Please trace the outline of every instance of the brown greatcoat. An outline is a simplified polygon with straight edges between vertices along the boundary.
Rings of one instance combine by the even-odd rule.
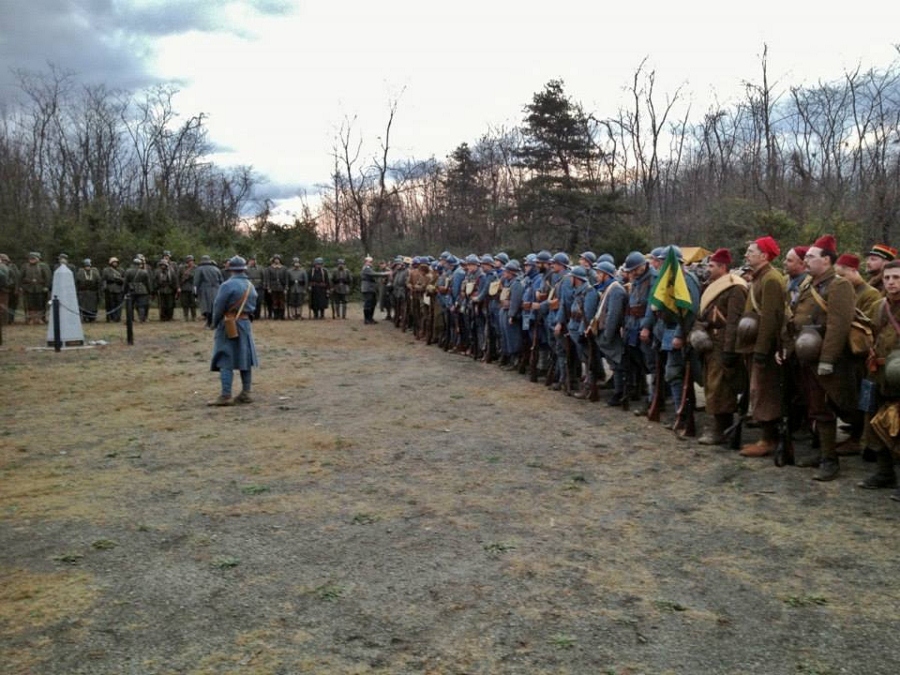
[[[834,269],[830,269],[817,278],[811,279],[811,283],[802,287],[794,312],[787,326],[787,338],[795,338],[804,326],[816,326],[823,335],[823,340],[819,363],[830,363],[835,367],[832,375],[816,375],[817,363],[805,364],[804,368],[827,395],[829,402],[840,411],[847,412],[855,410],[859,391],[859,359],[854,357],[848,347],[850,325],[855,316],[856,296],[851,283],[835,274]],[[810,416],[824,413],[816,408],[815,401],[810,400]],[[813,289],[819,294],[827,307],[827,313],[814,296]],[[785,344],[788,350],[793,350],[792,339]],[[810,396],[815,392],[807,391]]]
[[[723,361],[723,354],[736,352],[737,327],[747,302],[747,283],[735,274],[730,274],[712,283],[705,291],[701,299],[701,310],[698,320],[706,329],[713,343],[713,349],[704,356],[704,386],[707,412],[712,415],[734,413],[737,409],[737,398],[744,390],[747,374],[743,363],[739,361],[734,367],[726,367]]]
[[[860,280],[860,282],[854,285],[856,297],[856,307],[862,311],[867,316],[874,321],[877,308],[883,296],[879,291],[864,281]]]
[[[744,315],[754,315],[758,317],[758,329],[755,341],[751,346],[738,350],[754,355],[750,368],[750,406],[754,420],[761,422],[775,422],[781,417],[780,368],[773,357],[780,347],[780,337],[784,320],[785,298],[785,282],[782,274],[768,263],[754,273],[744,309]]]

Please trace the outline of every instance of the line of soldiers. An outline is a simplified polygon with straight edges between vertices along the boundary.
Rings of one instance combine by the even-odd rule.
[[[152,300],[157,302],[160,321],[173,321],[176,308],[180,307],[185,321],[196,321],[199,315],[210,326],[215,296],[224,278],[219,265],[206,254],[196,263],[193,255],[187,255],[181,263],[176,263],[167,250],[154,265],[144,255],[137,254],[128,268],[122,268],[118,257],[112,257],[101,271],[86,257],[79,268],[71,265],[65,253],[60,254],[53,269],[43,261],[40,252],[30,252],[24,265],[16,266],[6,254],[0,254],[0,320],[5,325],[15,322],[20,306],[26,325],[47,323],[47,306],[52,294],[53,271],[60,265],[69,265],[74,275],[80,315],[84,322],[94,322],[98,317],[102,300],[107,322],[120,322],[126,294],[130,294],[139,322],[147,321]],[[274,255],[267,267],[259,267],[254,257],[249,259],[247,272],[261,299],[255,311],[255,319],[300,319],[307,304],[311,318],[323,319],[330,303],[332,318],[346,319],[347,301],[352,289],[353,276],[340,258],[334,270],[325,269],[323,258],[316,258],[311,268],[302,267],[297,257],[290,268],[283,266],[280,255]]]
[[[839,255],[835,238],[826,234],[811,245],[792,247],[783,258],[783,273],[772,265],[782,252],[774,237],[761,237],[747,244],[743,266],[736,269],[729,250],[718,249],[701,263],[686,265],[679,247],[671,245],[645,253],[633,250],[618,267],[610,254],[581,253],[574,262],[565,252],[531,252],[520,262],[503,253],[457,257],[446,251],[438,257],[397,257],[381,272],[382,307],[396,327],[429,344],[522,374],[579,399],[598,401],[600,388],[610,390],[606,405],[625,409],[658,422],[670,405],[666,423],[681,438],[694,436],[695,384],[702,387],[710,425],[696,441],[705,445],[729,445],[746,457],[775,457],[776,463],[818,468],[812,478],[827,482],[839,476],[840,455],[861,454],[878,465],[875,473],[859,484],[864,488],[897,488],[894,456],[900,449],[900,264],[896,250],[882,243],[872,247],[865,257],[866,278],[860,273],[861,258],[847,253]],[[667,279],[666,259],[675,260],[682,292],[678,309],[658,302],[660,270]],[[742,446],[740,439],[744,423],[759,428],[760,440]],[[839,421],[847,432],[846,441],[837,442]],[[808,441],[808,446],[794,452],[794,441]],[[900,501],[900,489],[890,496]]]

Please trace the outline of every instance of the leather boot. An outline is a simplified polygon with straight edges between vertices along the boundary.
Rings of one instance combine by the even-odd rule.
[[[817,481],[830,481],[835,479],[839,472],[839,460],[836,447],[837,424],[835,420],[828,422],[818,422],[817,427],[820,443],[820,448],[822,455],[822,460],[817,471],[812,478]]]
[[[858,487],[865,489],[897,488],[897,480],[892,453],[887,449],[881,449],[877,451],[877,468],[875,473],[858,483]]]
[[[708,429],[697,441],[700,445],[719,445],[725,442],[724,432],[732,425],[732,414],[728,413],[714,415],[714,425],[712,429]]]

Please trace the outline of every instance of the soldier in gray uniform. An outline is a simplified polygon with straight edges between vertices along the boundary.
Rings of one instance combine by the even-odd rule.
[[[194,275],[194,292],[198,300],[201,315],[206,319],[206,328],[212,328],[212,314],[214,302],[219,287],[223,281],[223,276],[217,265],[211,259],[209,255],[203,255]]]
[[[346,319],[347,302],[352,286],[352,274],[345,266],[345,262],[342,258],[337,260],[337,268],[333,271],[331,280],[332,284],[331,300],[332,318],[337,318]],[[370,266],[372,261],[369,256],[369,260]],[[372,309],[374,315],[374,303]]]
[[[374,317],[376,298],[379,280],[386,277],[390,274],[385,271],[377,272],[372,268],[373,259],[368,255],[364,260],[360,276],[361,291],[363,299],[364,324],[368,325],[377,323]],[[345,315],[341,318],[346,318]]]
[[[178,284],[177,294],[183,314],[184,321],[196,321],[196,300],[194,294],[194,272],[196,268],[192,254],[185,257],[185,262],[179,267],[177,272]]]
[[[301,266],[301,262],[299,258],[295,257],[292,261],[292,267],[287,271],[288,283],[287,300],[289,315],[289,319],[296,320],[302,319],[303,308],[305,303],[308,280],[308,275],[306,269]]]

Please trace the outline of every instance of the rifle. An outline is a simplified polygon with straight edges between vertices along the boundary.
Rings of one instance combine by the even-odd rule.
[[[659,422],[661,409],[664,403],[665,393],[664,370],[663,361],[661,357],[661,353],[657,352],[656,356],[654,378],[653,384],[654,388],[650,406],[647,415],[649,421],[655,422]],[[628,390],[628,385],[626,380],[626,393]],[[630,376],[630,373],[626,371],[626,376]],[[629,360],[625,363],[630,365]]]
[[[748,412],[749,404],[749,371],[745,375],[745,386],[739,397],[738,401],[737,420],[722,433],[726,438],[730,438],[729,448],[733,450],[740,450],[742,443],[742,432],[743,424]]]
[[[682,348],[685,362],[681,399],[676,415],[676,419],[673,428],[681,437],[692,437],[696,436],[695,417],[694,413],[696,406],[690,348],[686,346]]]
[[[524,332],[524,331],[520,322],[519,325],[514,327],[514,330],[518,330],[521,338],[517,373],[521,375],[525,374],[526,370],[530,364],[530,343],[526,342]]]
[[[592,334],[588,333],[586,336],[587,340],[588,355],[587,372],[587,376],[589,379],[589,393],[588,400],[595,402],[599,399],[599,395],[597,377],[597,350],[596,343]]]
[[[564,380],[564,390],[567,395],[572,395],[572,383],[571,376],[572,372],[571,365],[571,350],[572,342],[571,337],[567,331],[559,335],[559,339],[564,340],[565,365]]]
[[[791,425],[792,391],[788,369],[784,363],[779,370],[781,383],[781,415],[778,426],[779,440],[773,456],[775,466],[780,467],[788,465],[794,465],[795,461]]]
[[[489,297],[486,297],[483,304],[482,309],[485,316],[484,347],[483,361],[486,363],[492,363],[492,342],[493,338],[492,323],[492,318],[489,307],[490,302]]]
[[[530,325],[531,346],[529,356],[529,361],[528,365],[529,371],[529,378],[531,382],[537,382],[538,376],[538,367],[540,344],[540,339],[539,332],[542,328],[539,314],[536,312]]]

